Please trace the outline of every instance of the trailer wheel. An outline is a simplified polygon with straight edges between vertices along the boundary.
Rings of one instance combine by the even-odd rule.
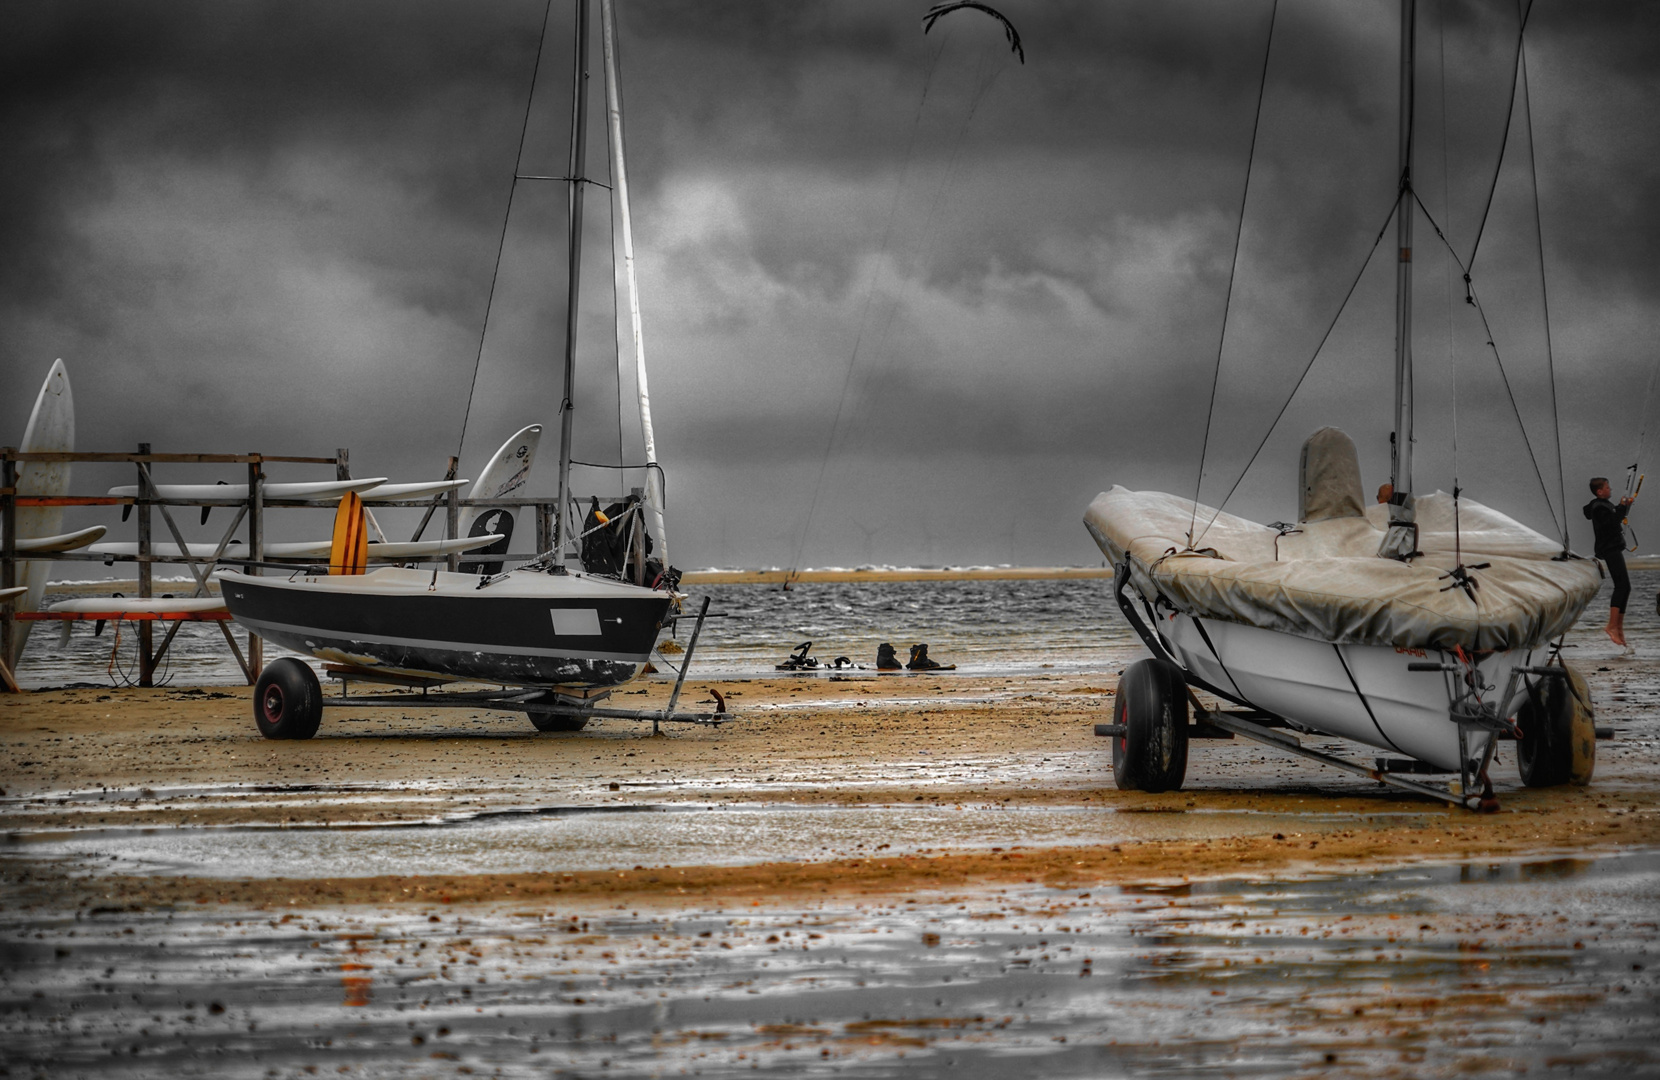
[[[1567,679],[1542,679],[1535,683],[1517,714],[1517,724],[1522,736],[1516,744],[1521,780],[1528,787],[1547,787],[1570,783],[1582,786],[1589,784],[1594,770],[1595,752],[1594,712],[1588,687],[1582,676],[1571,667],[1566,667]]]
[[[1186,685],[1180,670],[1165,660],[1145,659],[1129,666],[1121,677],[1117,692],[1116,720],[1124,732],[1113,740],[1113,770],[1118,789],[1157,792],[1179,790],[1184,782],[1188,748],[1188,705]]]
[[[587,717],[575,717],[566,715],[538,714],[533,712],[529,714],[531,722],[538,732],[577,732],[583,730],[588,721]]]
[[[256,683],[253,705],[254,718],[261,734],[268,739],[309,739],[317,732],[323,713],[322,691],[315,673],[309,666],[292,657],[284,657],[267,666]]]

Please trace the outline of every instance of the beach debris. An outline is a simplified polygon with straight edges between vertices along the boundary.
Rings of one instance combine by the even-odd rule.
[[[797,646],[786,661],[775,666],[775,670],[787,671],[808,670],[814,670],[820,667],[820,663],[817,658],[809,655],[813,642],[807,641]]]
[[[903,666],[897,656],[895,649],[890,643],[884,642],[879,645],[878,649],[876,666],[878,671],[893,671],[902,670]]]
[[[928,646],[925,642],[912,645],[910,652],[910,659],[906,665],[907,669],[912,671],[933,670],[955,670],[955,665],[943,665],[929,657],[927,652]]]

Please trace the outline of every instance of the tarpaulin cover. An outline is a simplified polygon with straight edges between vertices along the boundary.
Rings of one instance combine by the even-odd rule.
[[[1505,515],[1462,496],[1459,500],[1457,546],[1464,566],[1488,562],[1487,568],[1469,571],[1474,596],[1446,576],[1456,565],[1453,498],[1441,491],[1414,499],[1420,556],[1404,562],[1376,555],[1389,523],[1389,507],[1358,502],[1358,474],[1336,469],[1342,491],[1307,491],[1320,469],[1309,467],[1305,454],[1301,508],[1342,515],[1298,523],[1289,533],[1200,505],[1166,493],[1132,491],[1118,485],[1096,497],[1086,513],[1085,524],[1115,566],[1128,559],[1133,583],[1148,599],[1161,596],[1183,613],[1265,628],[1319,641],[1417,648],[1507,649],[1536,646],[1567,631],[1598,591],[1602,569],[1594,559],[1557,560],[1561,545]],[[1190,527],[1201,533],[1194,551],[1185,550]]]

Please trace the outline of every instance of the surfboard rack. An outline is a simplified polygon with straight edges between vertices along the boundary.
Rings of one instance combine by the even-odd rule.
[[[16,585],[28,577],[28,567],[52,561],[133,565],[139,599],[150,600],[155,565],[184,566],[193,575],[195,596],[209,596],[212,567],[224,563],[279,573],[320,573],[327,568],[317,555],[288,559],[271,557],[264,542],[267,512],[273,509],[334,507],[331,500],[269,497],[264,469],[269,464],[333,466],[336,482],[349,479],[349,451],[343,448],[328,457],[260,454],[156,453],[144,442],[133,452],[0,449],[0,588]],[[132,552],[28,551],[16,541],[18,511],[49,507],[117,507],[136,518],[137,543]],[[166,613],[129,613],[138,641],[137,686],[153,686],[156,669],[182,622],[218,622],[249,685],[255,684],[264,665],[263,642],[249,632],[244,652],[229,635],[232,623],[222,616],[175,618]],[[426,509],[422,527],[436,514],[443,514],[445,543],[456,540],[462,508],[534,509],[540,534],[551,534],[552,502],[545,498],[502,497],[461,498],[454,478],[459,462],[451,458],[443,489],[427,497],[371,500],[375,510],[386,506]],[[89,463],[132,466],[137,474],[136,494],[73,495],[61,488],[44,494],[18,483],[23,466]],[[247,472],[241,498],[214,497],[202,491],[201,497],[165,498],[151,471],[154,465],[231,465]],[[20,636],[31,623],[65,624],[76,621],[98,621],[97,617],[33,611],[37,599],[0,600],[0,662],[17,650]],[[180,508],[201,508],[205,526],[207,510],[226,506],[234,512],[217,543],[187,544],[181,528]],[[379,564],[438,563],[456,569],[460,552],[379,559],[370,544],[370,557]],[[16,682],[0,672],[0,692],[15,690]],[[124,610],[119,599],[111,599],[108,614]],[[494,555],[495,559],[514,562],[518,555]],[[246,534],[246,540],[232,540],[239,530]],[[173,624],[163,632],[157,623]]]

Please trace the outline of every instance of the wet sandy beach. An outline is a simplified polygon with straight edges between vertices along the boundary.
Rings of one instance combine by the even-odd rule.
[[[1161,795],[1117,792],[1094,724],[1111,706],[1111,674],[777,676],[687,684],[692,701],[719,689],[739,718],[716,729],[599,722],[580,734],[537,735],[520,716],[460,710],[330,708],[317,739],[291,744],[258,738],[247,689],[56,690],[0,699],[4,898],[0,1028],[15,1074],[248,1073],[721,1075],[851,1068],[856,1074],[999,1074],[1034,1056],[1051,1075],[1227,1072],[1276,1075],[1302,1068],[1404,1075],[1572,1074],[1659,1071],[1660,801],[1658,791],[1660,663],[1587,661],[1606,740],[1589,789],[1521,789],[1509,747],[1495,770],[1503,811],[1478,816],[1239,742],[1195,743],[1187,790]],[[653,681],[623,702],[655,705],[670,687]]]

